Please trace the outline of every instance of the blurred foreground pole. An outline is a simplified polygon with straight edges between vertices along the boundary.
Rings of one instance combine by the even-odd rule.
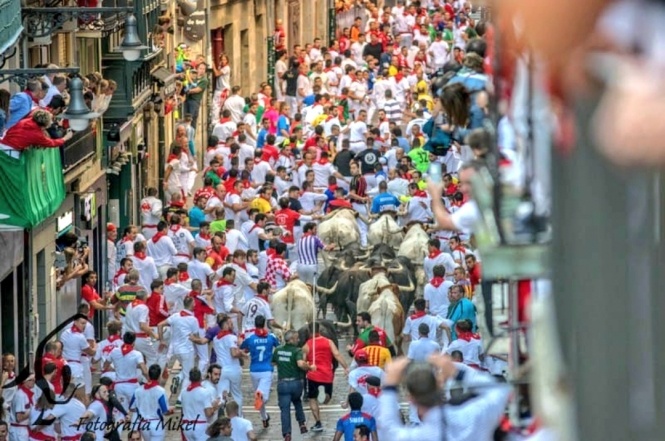
[[[573,151],[566,155],[554,150],[552,163],[553,199],[553,293],[561,343],[575,400],[579,441],[662,441],[665,437],[665,259],[661,238],[663,197],[665,193],[658,174],[650,171],[620,169],[610,164],[595,148],[587,130],[596,102],[587,101],[576,104],[578,143]]]

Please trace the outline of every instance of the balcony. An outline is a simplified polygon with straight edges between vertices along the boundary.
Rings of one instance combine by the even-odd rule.
[[[75,167],[91,157],[95,154],[97,149],[95,132],[90,128],[80,132],[75,132],[74,136],[63,146],[61,158],[63,172],[66,173]]]

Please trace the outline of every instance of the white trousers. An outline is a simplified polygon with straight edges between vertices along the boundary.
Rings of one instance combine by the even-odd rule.
[[[243,399],[241,387],[242,375],[242,371],[230,371],[223,366],[222,367],[222,372],[220,380],[220,389],[228,394],[230,394],[233,399],[238,405],[240,410],[242,409]]]
[[[146,240],[150,240],[157,232],[157,228],[155,227],[143,227],[141,231]]]
[[[92,390],[92,383],[91,362],[90,357],[86,357],[82,356],[81,361],[83,381],[85,385],[85,390],[86,394],[90,394]]]
[[[368,225],[362,220],[361,220],[359,216],[356,220],[359,229],[360,235],[360,244],[362,247],[366,247],[368,243]],[[353,203],[353,207],[361,216],[366,217],[367,215],[367,209],[365,204]]]
[[[263,405],[260,410],[261,418],[262,420],[266,420],[268,417],[266,410],[266,404],[269,399],[272,381],[272,372],[250,372],[250,377],[254,388],[256,392],[261,392],[263,400]]]
[[[318,268],[318,264],[313,265],[297,263],[297,268],[298,278],[305,283],[310,284],[314,284],[314,278],[317,272]]]
[[[201,420],[194,422],[188,422],[187,420],[183,420],[183,427],[182,429],[183,439],[187,441],[207,441],[209,438],[206,433],[206,430],[208,426],[207,421]]]
[[[208,344],[196,344],[195,346],[198,358],[198,367],[201,372],[205,372],[209,363],[210,359],[209,352],[209,348]],[[199,337],[205,337],[205,329],[199,329]]]
[[[190,371],[194,368],[195,356],[194,352],[183,354],[172,354],[179,362],[181,366],[181,389],[177,400],[180,400],[183,389],[184,390],[189,386],[190,382],[189,377]]]
[[[154,420],[142,420],[139,426],[142,436],[145,441],[164,441],[165,435],[165,427],[158,418]]]
[[[132,382],[134,383],[126,382],[120,382],[114,384],[114,389],[119,400],[125,409],[128,409],[134,392],[138,386],[138,382]]]
[[[29,433],[27,427],[18,427],[10,425],[9,430],[9,441],[25,441],[29,439]]]

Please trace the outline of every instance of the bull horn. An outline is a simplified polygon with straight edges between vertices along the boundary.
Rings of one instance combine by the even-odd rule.
[[[415,287],[412,280],[410,278],[409,280],[409,286],[402,286],[398,285],[399,290],[402,291],[410,292],[411,291],[415,291]]]
[[[317,291],[320,293],[326,294],[326,295],[334,293],[337,288],[338,281],[336,281],[334,285],[330,288],[326,288],[322,287],[317,284]]]
[[[400,272],[404,269],[401,263],[398,263],[398,267],[394,268],[389,268],[388,271],[390,273]]]
[[[350,315],[348,321],[349,322],[335,322],[335,324],[339,327],[344,328],[348,328],[352,326],[352,321]]]

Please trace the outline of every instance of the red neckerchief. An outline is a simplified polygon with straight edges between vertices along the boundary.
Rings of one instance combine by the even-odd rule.
[[[185,201],[173,201],[169,203],[171,207],[182,208],[185,206]]]
[[[175,283],[175,281],[171,279],[166,279],[164,283],[167,286],[171,285]]]
[[[134,255],[134,257],[139,258],[137,259],[144,260],[146,257],[146,253],[144,252],[135,252]]]
[[[153,388],[159,386],[159,381],[152,380],[144,384],[144,390],[148,390]]]
[[[217,335],[217,338],[220,339],[228,335],[234,334],[233,333],[233,332],[229,330],[220,330]]]
[[[258,164],[262,162],[262,158],[254,158],[254,164]]]
[[[257,295],[256,297],[261,299],[265,301],[267,303],[269,303],[269,300],[267,296],[258,294]]]
[[[191,311],[186,310],[182,310],[181,312],[180,310],[180,317],[184,317],[191,316],[193,315]]]
[[[441,254],[441,252],[440,250],[436,250],[431,252],[430,252],[428,256],[431,259],[433,259],[437,257]]]
[[[367,387],[367,390],[368,394],[377,398],[380,394],[381,393],[381,389],[378,387]]]
[[[21,384],[18,388],[24,392],[28,398],[30,406],[32,406],[34,405],[33,400],[34,392],[31,390],[27,388],[22,384]]]
[[[472,339],[479,339],[480,337],[476,334],[470,331],[462,332],[456,329],[457,338],[468,342]]]
[[[231,121],[231,117],[227,118],[222,117],[220,120],[220,124],[223,124],[227,122]]]
[[[423,317],[427,314],[426,313],[425,311],[416,311],[415,313],[410,316],[411,320],[415,320]]]
[[[202,239],[206,240],[210,240],[211,239],[211,235],[209,234],[199,232],[198,236]]]
[[[451,206],[460,207],[463,205],[463,201],[459,201],[453,200],[451,204]]]
[[[187,271],[183,271],[185,272],[180,272],[178,276],[178,281],[181,282],[185,282],[189,280],[190,278],[190,277]]]
[[[121,347],[121,352],[124,357],[134,349],[134,346],[131,344],[123,344]]]
[[[462,253],[464,255],[466,255],[467,251],[466,250],[462,245],[458,245],[453,251],[458,251]]]
[[[146,304],[145,301],[141,300],[137,298],[133,300],[131,304],[133,306],[131,307],[136,307],[140,305],[144,305]]]
[[[199,387],[201,387],[201,382],[193,382],[187,387],[187,391],[191,391],[196,388]]]
[[[105,402],[99,399],[95,399],[94,401],[96,401],[100,403],[104,408],[107,415],[109,411],[108,406]]]
[[[167,159],[167,163],[169,163],[173,160],[179,160],[179,157],[177,155],[171,154],[170,154]]]
[[[435,276],[437,277],[432,278],[430,282],[432,286],[436,287],[434,288],[439,288],[445,280],[443,277],[441,277]]]
[[[152,242],[156,244],[162,237],[166,236],[166,233],[162,231],[158,231],[152,238]]]
[[[332,192],[333,193],[335,192],[338,187],[339,189],[338,185],[334,184],[336,185],[332,185],[328,186],[328,190]]]
[[[182,227],[178,224],[174,224],[169,227],[169,228],[173,233],[177,233],[180,229]]]
[[[39,100],[28,90],[25,91],[25,92],[31,99],[34,103],[39,104]]]
[[[416,190],[413,195],[414,197],[418,197],[427,198],[427,194],[425,191],[421,190]]]
[[[228,286],[234,285],[234,283],[228,281],[222,278],[217,281],[217,287]]]
[[[238,263],[234,261],[233,263],[244,270],[247,271],[246,264],[247,263],[239,264]]]
[[[127,272],[124,268],[120,268],[116,274],[115,275],[113,279],[114,284],[117,285],[119,281],[119,277],[124,274],[127,274]]]
[[[113,343],[113,342],[121,339],[120,335],[116,334],[115,334],[108,336],[107,340],[109,343]]]
[[[321,165],[325,165],[329,163],[329,162],[328,158],[321,158],[316,162]]]
[[[266,250],[266,254],[269,259],[275,255],[276,255],[276,250],[272,249],[273,248],[269,248]]]
[[[77,326],[73,325],[72,324],[71,332],[74,333],[82,333],[82,332]]]
[[[264,328],[260,329],[255,329],[254,333],[259,337],[267,337],[268,335],[268,330]]]

